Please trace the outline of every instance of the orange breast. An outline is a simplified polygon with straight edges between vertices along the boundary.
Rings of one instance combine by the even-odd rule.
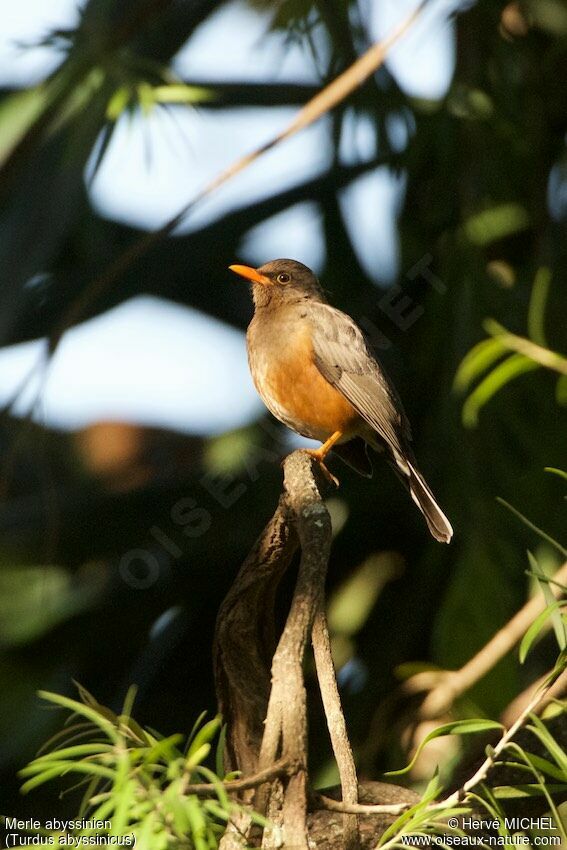
[[[309,326],[305,325],[286,340],[285,345],[271,361],[258,383],[258,389],[275,415],[290,426],[301,433],[323,441],[337,430],[351,434],[360,421],[355,409],[321,374],[313,362],[313,351]]]

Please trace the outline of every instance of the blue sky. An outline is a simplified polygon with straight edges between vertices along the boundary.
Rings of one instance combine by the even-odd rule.
[[[243,334],[190,309],[155,298],[139,297],[68,332],[40,386],[41,400],[34,416],[48,426],[72,429],[100,419],[128,420],[190,433],[214,433],[245,424],[262,410],[248,375]],[[290,108],[203,111],[178,107],[175,121],[162,111],[121,121],[90,191],[92,203],[102,215],[143,228],[159,227],[223,168],[282,129],[295,113]],[[269,19],[236,0],[223,6],[201,26],[174,60],[173,69],[180,77],[212,82],[216,79],[318,83],[317,67],[311,55],[296,45],[285,45],[282,33],[267,34]],[[243,196],[255,200],[266,196],[266,187],[278,192],[326,170],[331,156],[324,119],[273,150],[207,200],[183,223],[182,230],[193,230],[239,203]],[[355,182],[340,194],[340,208],[360,261],[373,279],[389,282],[396,276],[398,255],[396,214],[403,197],[403,178],[393,178],[387,169],[378,169]],[[78,18],[75,0],[21,0],[4,9],[0,45],[0,84],[22,86],[40,81],[59,62],[59,56],[50,48],[20,48],[17,43],[34,44],[54,27],[72,26]],[[387,63],[401,86],[413,96],[436,99],[445,94],[454,68],[454,32],[446,13],[456,4],[441,0],[406,41],[397,46]],[[325,260],[320,218],[316,204],[304,203],[264,222],[245,234],[237,260],[257,265],[278,256],[292,256],[320,271]],[[0,404],[7,399],[44,349],[42,340],[0,351]],[[380,38],[413,7],[415,0],[365,0],[366,18],[371,37]],[[351,115],[346,124],[339,154],[346,163],[356,156],[372,156],[377,144],[371,124]],[[324,58],[327,47],[321,31],[315,38],[319,57]],[[21,400],[18,411],[25,412],[30,396]]]

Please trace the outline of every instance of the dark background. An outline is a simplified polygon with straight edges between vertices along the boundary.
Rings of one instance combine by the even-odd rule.
[[[495,395],[480,412],[476,427],[465,427],[453,379],[464,354],[485,335],[481,322],[489,316],[523,336],[534,277],[543,266],[552,270],[545,326],[550,349],[564,349],[566,245],[565,171],[567,6],[557,0],[520,3],[477,2],[456,16],[456,68],[447,94],[435,101],[412,97],[384,67],[348,100],[349,115],[373,124],[378,145],[374,157],[358,156],[353,147],[346,163],[336,153],[348,104],[337,108],[325,127],[335,154],[329,168],[312,179],[283,189],[267,184],[262,200],[233,206],[196,231],[161,240],[105,287],[93,286],[110,263],[144,234],[94,210],[84,176],[85,166],[107,123],[107,104],[126,73],[152,85],[196,29],[224,4],[207,2],[109,2],[89,0],[77,30],[56,36],[65,49],[55,88],[39,90],[40,116],[26,123],[15,146],[3,144],[0,177],[0,310],[3,347],[50,335],[56,342],[63,325],[99,315],[137,294],[150,294],[192,307],[243,331],[252,313],[246,288],[234,284],[225,268],[234,261],[251,262],[240,246],[252,227],[306,199],[317,205],[324,242],[321,276],[334,304],[360,320],[378,345],[408,410],[420,464],[456,531],[448,548],[432,541],[417,510],[388,469],[378,466],[373,482],[359,478],[336,461],[331,466],[342,482],[330,505],[338,528],[330,563],[331,624],[349,730],[368,777],[404,760],[394,726],[378,753],[368,737],[371,718],[395,685],[398,664],[420,661],[453,668],[465,662],[527,599],[527,547],[551,569],[557,562],[552,551],[495,500],[500,495],[559,540],[564,520],[564,483],[543,468],[565,466],[565,413],[555,396],[557,377],[541,370],[520,376]],[[21,417],[7,404],[1,417],[0,601],[0,785],[3,811],[36,815],[74,812],[77,800],[47,787],[22,800],[15,774],[62,721],[35,696],[39,688],[74,694],[73,679],[117,710],[131,682],[139,687],[134,713],[139,721],[163,732],[188,731],[201,710],[215,711],[210,649],[216,612],[244,557],[275,506],[281,486],[280,456],[289,448],[284,430],[265,417],[223,437],[175,432],[134,422],[98,422],[64,432]],[[353,180],[385,163],[406,180],[397,221],[400,251],[394,276],[371,275],[351,241],[337,194]],[[321,85],[349,65],[372,40],[359,4],[288,1],[270,5],[256,0],[250,9],[272,8],[275,37],[295,39],[309,57],[309,28],[315,20],[329,47],[320,71]],[[553,646],[546,638],[524,667],[511,655],[468,694],[459,712],[497,716],[512,698],[553,663]],[[216,98],[198,108],[211,121],[220,107],[300,105],[318,88],[288,80],[250,82],[235,78],[225,55],[226,81],[210,83]],[[312,686],[312,760],[319,781],[333,780],[323,718]],[[84,103],[68,106],[90,67],[103,67],[104,82]],[[407,144],[394,146],[386,119],[393,114],[408,124]],[[0,114],[0,132],[12,133],[9,111]],[[411,271],[420,262],[442,287]],[[8,87],[0,92],[3,107],[19,94]],[[47,274],[45,287],[25,286],[37,274]],[[395,304],[409,323],[396,319],[388,305]],[[371,218],[381,213],[370,204],[363,212]]]

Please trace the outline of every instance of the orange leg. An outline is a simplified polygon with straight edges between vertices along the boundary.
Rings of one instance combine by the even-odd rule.
[[[305,449],[306,452],[319,462],[322,471],[326,478],[337,487],[339,486],[339,481],[327,468],[324,462],[326,456],[332,448],[335,443],[343,436],[343,431],[337,430],[331,435],[319,449]]]

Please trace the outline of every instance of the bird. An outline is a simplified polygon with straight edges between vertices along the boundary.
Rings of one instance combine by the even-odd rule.
[[[321,442],[320,449],[305,449],[319,463],[324,474],[338,486],[338,481],[327,469],[324,461],[331,450],[363,476],[372,477],[372,464],[366,448],[381,452],[404,484],[423,515],[432,536],[440,542],[449,543],[454,531],[419,470],[411,445],[411,428],[396,389],[377,359],[363,332],[351,317],[328,303],[318,278],[307,266],[293,259],[276,259],[257,268],[235,264],[228,268],[251,283],[254,312],[246,337],[249,367],[256,389],[270,412],[282,423],[300,435]]]

